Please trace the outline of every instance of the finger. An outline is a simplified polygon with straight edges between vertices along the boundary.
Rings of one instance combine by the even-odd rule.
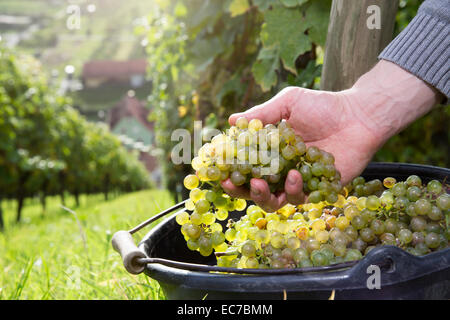
[[[285,189],[287,202],[291,204],[296,205],[303,203],[305,199],[305,196],[303,192],[303,183],[301,174],[297,170],[293,169],[288,172],[287,178],[285,182]]]
[[[266,181],[262,179],[254,179],[256,178],[250,180],[250,196],[253,201],[264,210],[267,212],[273,212],[280,208],[281,201],[284,201],[280,196],[280,200],[278,197],[271,193],[268,185]]]
[[[230,179],[227,179],[223,181],[222,180],[221,185],[222,187],[225,192],[232,197],[236,198],[249,199],[250,199],[250,191],[246,188],[242,186],[236,186],[232,183]]]
[[[244,112],[234,114],[229,117],[229,121],[230,125],[234,125],[237,119],[242,116],[250,120],[256,118],[260,120],[265,124],[271,123],[275,123],[283,119],[289,119],[292,91],[298,88],[286,88],[280,92],[272,98],[266,102],[260,105],[254,107]]]

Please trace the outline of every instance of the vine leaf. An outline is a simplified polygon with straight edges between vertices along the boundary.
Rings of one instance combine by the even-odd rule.
[[[277,75],[276,71],[279,67],[279,47],[277,46],[266,48],[262,48],[258,55],[257,59],[252,67],[252,72],[254,76],[255,80],[261,87],[264,92],[270,90],[277,82]]]
[[[233,0],[230,4],[229,8],[229,12],[230,12],[232,17],[234,17],[245,13],[250,7],[248,0]]]
[[[297,57],[311,49],[311,41],[305,33],[309,26],[302,15],[302,12],[298,9],[291,9],[280,6],[275,6],[270,10],[269,10],[264,13],[265,23],[262,28],[261,35],[264,47],[279,46],[279,54],[285,68],[295,74],[297,74],[295,63]]]
[[[254,5],[256,5],[260,11],[264,11],[268,9],[269,9],[270,6],[277,4],[278,0],[253,0]]]
[[[306,9],[305,13],[309,37],[315,43],[323,47],[325,46],[328,28],[329,19],[329,13],[331,9],[331,0],[323,0],[321,1],[312,1]],[[327,12],[328,14],[323,14]]]

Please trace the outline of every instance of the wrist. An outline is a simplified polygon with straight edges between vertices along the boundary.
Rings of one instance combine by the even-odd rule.
[[[365,127],[373,134],[375,148],[380,148],[389,138],[402,130],[414,121],[429,111],[438,102],[439,94],[436,90],[420,79],[398,66],[390,62],[382,60],[371,70],[358,79],[352,88],[342,92],[348,101],[348,105],[352,113],[361,123]]]

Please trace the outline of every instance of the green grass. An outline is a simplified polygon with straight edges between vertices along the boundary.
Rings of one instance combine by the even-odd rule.
[[[76,212],[77,217],[61,208],[59,198],[53,196],[48,202],[48,209],[43,217],[41,208],[37,201],[29,200],[23,211],[24,221],[18,225],[13,223],[15,216],[15,204],[11,202],[3,203],[6,223],[5,233],[0,233],[0,300],[11,299],[165,299],[157,282],[143,275],[134,276],[127,273],[123,266],[119,255],[112,249],[110,240],[113,233],[119,230],[127,230],[163,209],[171,206],[173,202],[168,193],[161,190],[152,190],[133,193],[117,197],[105,202],[101,195],[82,196],[80,207],[76,208],[72,199],[66,203],[67,207]],[[134,235],[136,242],[148,232],[149,226]]]

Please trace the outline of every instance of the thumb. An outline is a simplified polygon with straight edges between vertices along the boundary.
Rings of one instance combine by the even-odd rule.
[[[271,123],[273,124],[278,122],[282,119],[288,119],[290,115],[290,109],[292,97],[293,90],[300,89],[293,87],[289,87],[284,89],[272,98],[266,102],[260,105],[258,105],[244,112],[232,114],[229,118],[230,125],[234,125],[236,121],[239,117],[245,117],[248,121],[256,118],[262,121],[265,125]]]

